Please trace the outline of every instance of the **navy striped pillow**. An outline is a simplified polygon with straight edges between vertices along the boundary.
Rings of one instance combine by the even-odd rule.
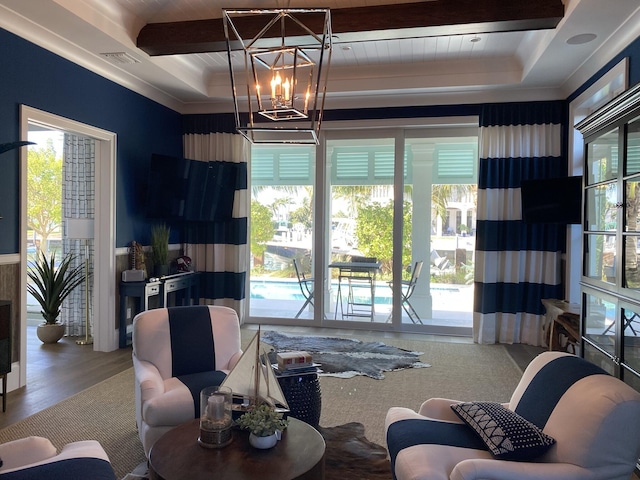
[[[477,433],[495,457],[499,459],[510,460],[531,460],[543,454],[555,443],[555,439],[545,434],[535,425],[514,412],[506,408],[502,404],[491,402],[468,402],[451,405],[452,410],[468,425]]]

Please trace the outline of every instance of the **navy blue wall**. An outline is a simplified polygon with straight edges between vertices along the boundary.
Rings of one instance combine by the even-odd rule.
[[[117,133],[116,228],[115,247],[124,247],[133,239],[148,245],[150,226],[144,215],[147,176],[151,153],[182,156],[181,114],[135,93],[0,28],[0,57],[2,64],[0,71],[0,143],[19,140],[19,105],[23,104],[112,132]],[[19,151],[11,151],[0,156],[0,216],[4,217],[0,222],[0,255],[19,252]]]
[[[629,71],[629,88],[640,82],[640,36],[613,58],[605,65],[593,76],[573,93],[568,99],[569,103],[572,101],[583,92],[592,85],[625,57],[629,57],[628,67]]]

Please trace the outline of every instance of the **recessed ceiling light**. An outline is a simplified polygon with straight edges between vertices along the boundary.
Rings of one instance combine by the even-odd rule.
[[[567,44],[572,45],[576,45],[585,44],[590,42],[597,38],[597,35],[592,33],[583,33],[585,34],[580,34],[570,37],[566,42]]]
[[[469,41],[472,43],[476,43],[481,41],[481,37],[480,37],[476,35],[477,36],[472,37]]]
[[[344,51],[349,51],[353,48],[352,47],[348,45],[345,45],[340,48]]]

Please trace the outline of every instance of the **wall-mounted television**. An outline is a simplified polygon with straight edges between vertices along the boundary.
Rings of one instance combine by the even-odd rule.
[[[231,219],[236,186],[237,172],[236,163],[214,161],[208,162],[154,154],[151,159],[148,179],[147,214],[149,218],[178,221],[179,220],[192,222],[211,221],[221,221]]]
[[[169,221],[180,219],[184,213],[185,184],[186,178],[184,159],[170,156],[153,154],[150,162],[147,180],[146,215],[150,218]]]
[[[582,224],[582,176],[571,176],[571,177],[525,180],[521,182],[521,194],[522,220],[526,223],[541,223]]]

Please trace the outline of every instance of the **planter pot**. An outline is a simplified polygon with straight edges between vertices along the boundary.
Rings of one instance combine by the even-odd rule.
[[[64,335],[65,330],[65,326],[59,322],[55,324],[42,324],[38,325],[37,330],[37,336],[42,342],[46,344],[57,343]]]
[[[263,449],[268,449],[273,447],[277,444],[278,436],[275,432],[273,435],[261,437],[257,436],[250,432],[249,438],[249,442],[254,448]]]
[[[169,265],[167,264],[163,264],[161,265],[156,265],[154,269],[155,276],[160,278],[165,276],[169,274]]]

